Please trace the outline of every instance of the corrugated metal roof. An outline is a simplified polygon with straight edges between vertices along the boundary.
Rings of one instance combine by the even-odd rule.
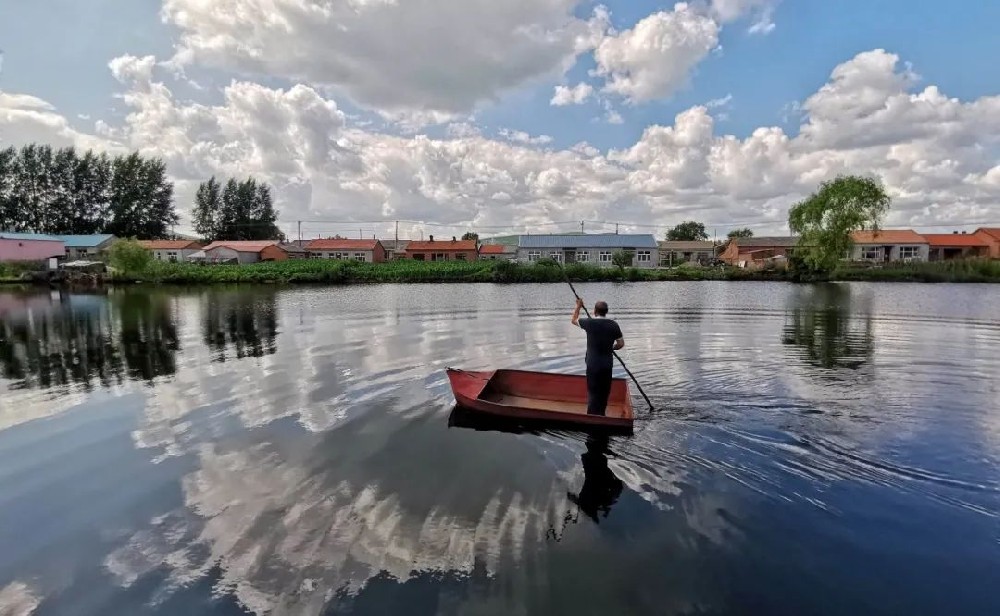
[[[307,243],[305,247],[308,250],[374,250],[379,241],[375,239],[355,239],[333,238],[325,238],[321,239],[315,239]]]
[[[797,236],[764,236],[762,237],[740,238],[734,238],[733,241],[738,247],[792,247],[797,246],[799,239]]]
[[[233,240],[231,241],[223,240],[213,242],[202,249],[207,252],[216,248],[227,248],[239,252],[258,252],[270,246],[276,246],[280,243],[276,240],[244,241]]]
[[[407,251],[473,251],[477,250],[477,244],[475,240],[437,240],[433,241],[410,241],[406,248]]]
[[[179,250],[195,248],[201,248],[200,244],[191,240],[139,240],[138,243],[145,248],[152,250]]]
[[[949,247],[953,246],[960,247],[988,247],[988,243],[983,239],[973,234],[922,234],[922,237],[933,247]]]
[[[89,235],[57,235],[56,238],[61,240],[65,243],[67,247],[74,248],[94,248],[114,238],[112,234],[93,234]]]
[[[651,234],[578,234],[572,235],[552,234],[550,235],[521,235],[518,242],[519,248],[649,248],[654,249],[658,247],[655,237]]]
[[[661,250],[674,251],[711,251],[715,249],[715,244],[710,241],[668,241],[659,241],[659,247]]]
[[[18,240],[27,241],[63,241],[59,238],[51,235],[31,233],[0,232],[0,239]]]
[[[510,254],[516,252],[516,246],[512,246],[504,244],[484,244],[480,246],[480,254]]]

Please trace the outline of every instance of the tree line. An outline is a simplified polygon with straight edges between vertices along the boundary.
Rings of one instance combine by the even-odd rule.
[[[251,177],[243,181],[230,178],[223,187],[214,176],[200,184],[195,197],[194,228],[199,235],[209,240],[246,240],[285,239],[276,225],[277,213],[274,209],[270,186]]]
[[[137,152],[113,156],[88,150],[82,154],[72,147],[55,149],[48,145],[30,144],[19,148],[9,147],[0,151],[0,230],[52,234],[81,234],[108,233],[120,237],[164,238],[178,219],[173,203],[173,184],[167,179],[165,163],[160,159],[144,157]]]

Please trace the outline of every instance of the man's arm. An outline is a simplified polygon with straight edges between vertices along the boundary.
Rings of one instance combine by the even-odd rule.
[[[579,320],[580,312],[584,304],[582,300],[578,296],[576,303],[575,308],[572,315],[571,321],[573,325],[579,326]]]
[[[624,340],[623,336],[616,339],[613,346],[613,350],[617,351],[624,347]]]

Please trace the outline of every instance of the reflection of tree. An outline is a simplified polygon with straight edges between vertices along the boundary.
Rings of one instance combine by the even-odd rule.
[[[851,296],[849,287],[835,284],[824,284],[804,288],[805,292],[794,297],[794,306],[787,312],[782,337],[783,344],[798,347],[801,357],[809,363],[824,368],[842,367],[857,368],[870,360],[874,349],[873,323],[870,315],[863,317],[863,323],[851,316]]]
[[[219,291],[210,291],[207,296],[203,316],[203,340],[214,352],[214,361],[226,361],[227,348],[231,345],[236,358],[259,357],[276,353],[277,315],[276,291],[264,288],[251,290],[247,289]]]
[[[19,296],[5,295],[6,309],[0,323],[0,374],[5,379],[17,382],[19,387],[45,388],[78,383],[89,389],[95,385],[106,386],[121,382],[123,375],[133,379],[151,380],[158,376],[175,373],[175,357],[178,347],[175,319],[167,295],[129,292],[109,296],[101,294],[60,294],[55,298],[47,292]]]

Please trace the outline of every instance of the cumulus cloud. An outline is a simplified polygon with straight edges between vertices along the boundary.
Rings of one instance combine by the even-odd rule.
[[[197,62],[251,74],[264,74],[335,87],[357,103],[399,117],[413,112],[445,114],[445,118],[470,111],[479,103],[496,99],[503,92],[534,79],[561,74],[574,63],[577,55],[592,48],[603,33],[608,14],[602,7],[589,20],[573,16],[579,0],[543,0],[390,1],[313,2],[302,0],[164,0],[161,17],[181,31],[175,65]]]
[[[622,96],[634,104],[669,96],[686,84],[691,71],[718,44],[719,24],[710,17],[684,3],[677,3],[672,11],[663,11],[647,16],[630,29],[604,38],[593,53],[596,63],[595,74],[606,79],[604,91]]]
[[[732,22],[749,14],[754,19],[747,30],[748,33],[766,35],[773,31],[775,27],[772,17],[775,6],[779,0],[713,0],[711,4],[711,11],[714,17],[722,23]]]
[[[559,85],[555,87],[554,95],[550,101],[551,105],[556,106],[577,105],[582,104],[588,100],[593,93],[593,88],[590,84],[584,83],[580,83],[575,86],[570,87]]]
[[[947,97],[932,85],[913,92],[917,77],[894,55],[878,49],[857,55],[834,69],[827,84],[802,102],[802,125],[791,134],[778,127],[760,127],[744,138],[720,134],[708,104],[679,112],[671,124],[649,126],[632,146],[604,152],[584,142],[567,149],[552,148],[549,138],[509,129],[490,139],[462,122],[451,127],[447,138],[389,135],[349,123],[334,101],[304,84],[278,90],[249,82],[233,81],[223,92],[222,100],[214,105],[178,101],[164,84],[148,80],[147,71],[119,71],[127,86],[123,98],[131,111],[123,124],[106,130],[124,145],[163,157],[178,184],[178,206],[188,211],[194,186],[209,175],[256,175],[274,184],[283,221],[320,218],[343,221],[399,218],[455,225],[433,232],[448,236],[474,226],[500,225],[516,231],[560,220],[637,218],[666,226],[691,217],[716,225],[750,221],[769,231],[783,230],[788,206],[837,173],[874,173],[883,178],[895,200],[889,224],[931,225],[971,216],[981,219],[999,215],[1000,177],[995,153],[1000,145],[1000,96],[988,96],[967,102]],[[8,135],[14,126],[25,142],[66,129],[65,120],[42,100],[6,93],[0,100],[0,131]],[[69,132],[65,138],[71,141],[101,138]],[[42,127],[33,118],[37,115],[47,119]]]

